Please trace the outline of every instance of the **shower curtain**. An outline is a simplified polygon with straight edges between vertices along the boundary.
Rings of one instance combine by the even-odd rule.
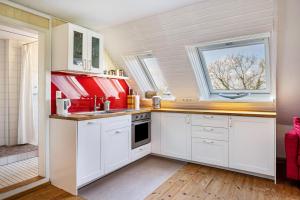
[[[19,107],[18,130],[18,144],[24,144],[29,143],[37,146],[38,141],[37,118],[36,114],[37,108],[37,85],[34,83],[38,81],[37,80],[35,69],[37,70],[38,62],[38,46],[36,42],[28,44],[22,46],[22,58],[20,80],[20,84]]]

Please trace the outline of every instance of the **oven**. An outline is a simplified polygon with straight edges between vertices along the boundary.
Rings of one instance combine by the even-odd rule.
[[[132,146],[131,144],[132,149],[134,149],[143,145],[147,144],[151,142],[151,115],[150,111],[145,113],[133,114],[132,117]]]

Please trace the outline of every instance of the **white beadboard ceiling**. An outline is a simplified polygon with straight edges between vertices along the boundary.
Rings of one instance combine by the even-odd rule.
[[[125,56],[138,52],[152,51],[154,55],[158,60],[162,71],[165,77],[171,91],[177,98],[198,98],[198,91],[194,74],[185,50],[185,46],[202,42],[258,33],[270,32],[273,30],[274,8],[273,0],[207,0],[188,6],[171,11],[138,20],[124,24],[108,28],[103,31],[106,49],[108,50],[114,61],[121,65],[125,65],[121,56]],[[131,83],[135,88],[137,84]]]
[[[97,30],[104,27],[120,24],[130,21],[153,15],[170,10],[188,5],[203,0],[11,0],[14,2],[37,10],[84,26],[93,28]]]

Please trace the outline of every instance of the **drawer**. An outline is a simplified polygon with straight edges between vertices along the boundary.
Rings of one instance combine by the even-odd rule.
[[[192,115],[192,125],[206,126],[209,127],[217,127],[228,128],[229,117],[228,116],[214,115]]]
[[[147,155],[151,153],[151,143],[144,145],[136,148],[131,151],[131,160],[132,162],[137,160],[141,158],[146,156]]]
[[[195,138],[211,139],[215,140],[219,140],[228,141],[228,129],[226,128],[207,127],[199,126],[193,126],[192,129],[192,137]]]
[[[121,128],[130,126],[131,128],[131,115],[123,115],[125,116],[121,116],[106,118],[102,119],[102,126],[104,131],[108,130],[112,130]]]
[[[220,141],[205,139],[197,138],[193,138],[192,141],[192,161],[215,165],[224,167],[228,167],[228,142],[224,141]]]

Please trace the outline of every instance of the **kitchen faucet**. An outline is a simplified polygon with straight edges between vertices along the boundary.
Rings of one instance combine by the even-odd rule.
[[[94,112],[95,112],[99,109],[101,108],[101,104],[99,102],[99,106],[97,106],[97,97],[95,94],[94,99]],[[103,97],[101,97],[100,98],[103,102]]]

